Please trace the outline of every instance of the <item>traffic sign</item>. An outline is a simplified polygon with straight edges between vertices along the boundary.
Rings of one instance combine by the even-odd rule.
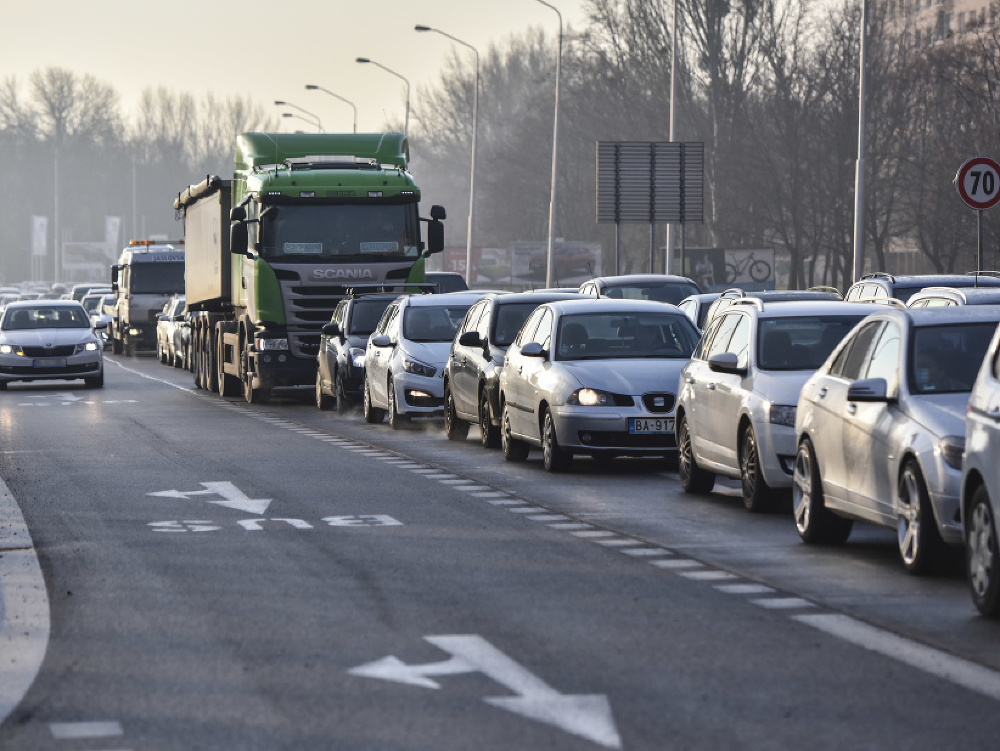
[[[955,181],[958,192],[965,203],[972,208],[980,211],[992,208],[1000,202],[1000,164],[988,157],[975,157],[965,162],[958,171]]]

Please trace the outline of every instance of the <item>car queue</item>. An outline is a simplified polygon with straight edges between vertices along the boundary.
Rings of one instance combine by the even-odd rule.
[[[365,294],[344,299],[323,329],[316,378],[316,407],[341,412],[360,402],[365,421],[403,428],[416,419],[442,419],[448,439],[463,440],[475,424],[483,448],[500,448],[505,461],[523,461],[538,448],[546,471],[568,471],[579,454],[603,462],[622,456],[675,456],[682,488],[693,495],[710,491],[717,475],[738,479],[748,511],[791,508],[791,521],[806,544],[843,544],[857,520],[895,528],[903,567],[915,574],[938,572],[951,550],[964,549],[973,602],[985,616],[1000,616],[1000,553],[996,529],[1000,491],[995,459],[1000,441],[1000,333],[1000,305],[954,281],[928,278],[928,286],[945,281],[961,290],[941,293],[952,307],[936,311],[908,309],[885,293],[843,302],[831,294],[774,295],[731,292],[699,331],[689,316],[702,311],[676,305],[691,294],[690,279],[646,276],[593,279],[578,290],[511,293],[478,290],[432,294]],[[988,392],[974,412],[969,400],[974,388]],[[966,403],[970,431],[978,430],[966,449]],[[992,285],[991,277],[976,277],[972,284]],[[919,278],[909,277],[907,291],[918,286]]]

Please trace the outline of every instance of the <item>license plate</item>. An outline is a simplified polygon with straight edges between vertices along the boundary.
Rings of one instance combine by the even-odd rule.
[[[657,418],[653,419],[643,418],[629,418],[629,434],[649,434],[674,433],[674,418]]]
[[[40,358],[34,360],[33,366],[36,368],[49,368],[64,367],[66,366],[66,362],[65,358]]]

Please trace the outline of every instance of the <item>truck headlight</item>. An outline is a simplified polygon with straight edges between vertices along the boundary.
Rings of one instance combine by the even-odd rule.
[[[436,372],[436,368],[405,357],[403,359],[403,370],[409,373],[427,377],[433,377]]]
[[[771,404],[769,407],[769,422],[774,424],[794,427],[795,423],[797,407],[794,406]]]
[[[287,338],[272,338],[268,339],[260,338],[255,340],[255,343],[257,351],[282,350],[288,350],[288,342]]]
[[[604,391],[588,388],[581,388],[573,392],[567,400],[567,404],[585,406],[614,406],[614,397],[609,393]]]

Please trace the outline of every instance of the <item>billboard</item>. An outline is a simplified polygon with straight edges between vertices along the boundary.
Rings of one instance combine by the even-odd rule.
[[[553,286],[576,286],[593,277],[601,274],[602,249],[600,243],[557,241],[553,248]],[[510,244],[512,284],[537,287],[545,285],[547,266],[547,244],[543,242],[517,242]]]
[[[773,248],[739,249],[705,248],[692,248],[685,251],[684,274],[698,283],[701,288],[707,292],[722,291],[731,287],[737,287],[746,291],[770,290],[775,288],[775,254]]]

